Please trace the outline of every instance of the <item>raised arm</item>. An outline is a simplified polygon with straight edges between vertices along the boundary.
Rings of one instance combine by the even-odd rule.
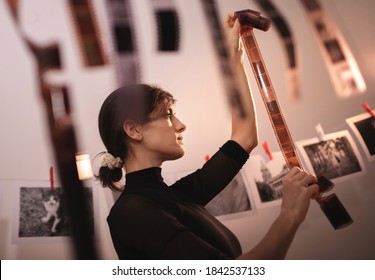
[[[319,193],[316,177],[301,170],[297,167],[293,167],[289,173],[284,177],[283,184],[283,196],[280,214],[273,223],[263,239],[251,250],[241,255],[238,259],[284,259],[298,229],[300,225],[305,219],[311,199],[315,198]]]
[[[231,139],[238,143],[249,153],[258,145],[258,133],[256,115],[253,99],[246,72],[243,63],[243,48],[240,42],[240,35],[239,31],[240,25],[237,18],[236,20],[233,14],[228,14],[225,19],[224,24],[224,28],[226,35],[229,54],[230,64],[237,83],[243,106],[247,116],[244,118],[232,112],[232,132]]]

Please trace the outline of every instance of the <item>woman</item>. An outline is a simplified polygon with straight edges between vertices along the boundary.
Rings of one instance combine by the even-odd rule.
[[[164,161],[178,159],[184,155],[183,134],[186,128],[176,115],[173,109],[174,100],[171,94],[159,88],[146,85],[134,85],[120,88],[110,94],[104,102],[99,115],[99,129],[102,140],[108,151],[105,155],[98,176],[103,185],[115,189],[123,189],[116,184],[122,179],[122,167],[126,172],[126,181],[123,192],[112,208],[107,220],[109,225],[114,246],[120,259],[279,259],[284,258],[298,228],[304,219],[308,209],[310,199],[316,196],[318,191],[315,177],[294,167],[284,178],[284,189],[281,212],[262,241],[250,251],[242,253],[240,245],[234,234],[204,209],[204,205],[219,193],[234,177],[246,161],[258,142],[257,125],[254,106],[243,65],[243,53],[239,43],[239,22],[231,15],[227,15],[225,22],[231,65],[239,86],[242,102],[246,111],[245,117],[232,113],[232,134],[230,139],[197,171],[181,179],[169,187],[165,184],[161,175],[161,166]]]

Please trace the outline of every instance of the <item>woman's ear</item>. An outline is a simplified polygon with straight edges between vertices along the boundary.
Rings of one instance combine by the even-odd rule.
[[[123,124],[123,128],[125,132],[129,138],[136,141],[140,141],[143,139],[142,130],[142,126],[133,121],[129,120],[126,120]]]

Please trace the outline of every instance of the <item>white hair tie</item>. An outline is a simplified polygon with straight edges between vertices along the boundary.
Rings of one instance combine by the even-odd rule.
[[[123,166],[123,160],[122,162],[121,158],[117,157],[116,158],[111,154],[107,152],[104,155],[101,166],[103,167],[107,167],[111,170],[113,170],[116,168],[122,168]]]

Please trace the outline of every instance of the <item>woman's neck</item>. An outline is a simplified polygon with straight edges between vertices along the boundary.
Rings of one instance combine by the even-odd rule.
[[[126,173],[129,173],[141,170],[148,168],[155,167],[161,167],[162,163],[160,160],[152,160],[148,157],[141,158],[131,157],[127,157],[124,162]]]

